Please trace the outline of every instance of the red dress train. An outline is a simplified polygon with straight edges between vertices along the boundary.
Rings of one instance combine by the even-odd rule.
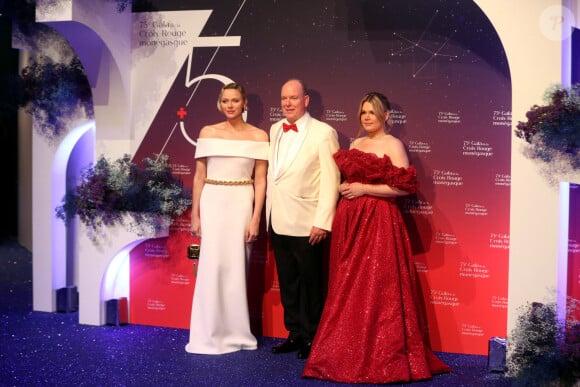
[[[450,368],[435,356],[430,347],[420,296],[419,285],[413,264],[410,242],[402,217],[394,199],[364,196],[349,200],[344,199],[339,202],[332,230],[328,295],[319,327],[302,376],[348,383],[384,383],[403,382],[430,379],[433,374],[450,372]],[[333,156],[346,181],[370,184],[387,184],[413,193],[416,188],[416,172],[413,166],[406,169],[393,166],[388,156],[381,157],[354,149],[350,150],[340,150]]]

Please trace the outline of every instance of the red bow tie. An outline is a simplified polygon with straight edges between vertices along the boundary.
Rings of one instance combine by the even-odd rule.
[[[283,123],[283,129],[284,133],[289,131],[290,130],[295,130],[293,131],[298,132],[298,129],[295,123],[291,124],[289,124]]]

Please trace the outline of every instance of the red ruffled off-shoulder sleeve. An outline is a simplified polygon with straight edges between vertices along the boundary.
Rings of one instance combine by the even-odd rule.
[[[410,166],[406,168],[394,166],[390,158],[386,155],[379,157],[372,153],[366,153],[356,149],[349,150],[339,150],[334,154],[334,158],[337,165],[346,181],[351,182],[358,182],[366,184],[386,184],[392,187],[411,193],[415,193],[418,189],[417,172],[415,166]]]

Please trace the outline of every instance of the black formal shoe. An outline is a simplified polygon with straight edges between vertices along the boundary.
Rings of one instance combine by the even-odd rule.
[[[309,355],[311,350],[312,342],[309,341],[309,342],[304,343],[298,352],[297,357],[299,359],[307,359]]]
[[[272,348],[272,353],[276,354],[285,353],[296,351],[302,348],[303,342],[301,339],[287,339],[287,340],[280,344]]]

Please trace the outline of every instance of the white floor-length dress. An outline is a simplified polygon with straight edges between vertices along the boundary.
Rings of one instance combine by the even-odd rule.
[[[205,183],[200,200],[201,233],[200,254],[192,307],[189,343],[185,346],[187,352],[201,354],[222,354],[242,350],[253,350],[257,348],[257,341],[250,329],[246,283],[251,249],[251,245],[244,242],[244,230],[252,216],[254,192],[253,184],[213,184]],[[267,160],[269,143],[243,140],[209,139],[198,139],[195,158],[207,157],[207,178],[223,182],[237,182],[251,179],[256,159]]]

